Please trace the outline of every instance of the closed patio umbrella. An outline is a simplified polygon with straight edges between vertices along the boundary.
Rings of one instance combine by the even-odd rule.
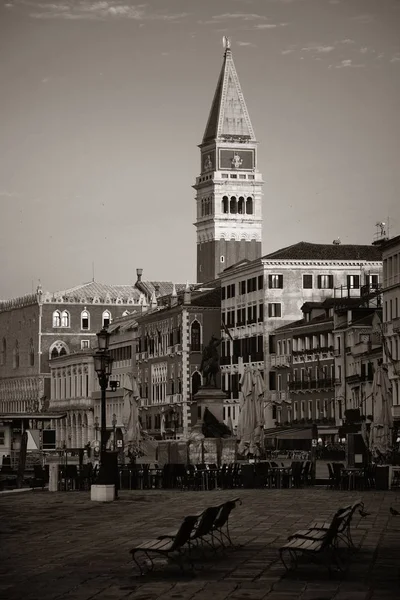
[[[136,380],[133,375],[125,373],[123,382],[124,400],[122,419],[123,427],[123,433],[125,452],[127,453],[138,447],[140,442],[141,437],[139,417],[139,408],[138,404],[139,398],[139,392]]]
[[[258,456],[260,453],[260,445],[262,441],[262,437],[264,421],[263,406],[263,398],[265,386],[261,375],[258,370],[247,367],[244,372],[240,381],[241,387],[241,408],[238,421],[237,436],[240,441],[238,449],[239,453],[244,455],[251,454]]]
[[[380,365],[375,372],[372,386],[372,390],[374,411],[374,419],[371,425],[370,436],[370,449],[375,459],[385,459],[386,455],[392,451],[392,431],[393,427],[392,406],[392,390],[386,367]]]

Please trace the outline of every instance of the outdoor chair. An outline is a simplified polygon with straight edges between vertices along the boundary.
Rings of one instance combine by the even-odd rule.
[[[173,537],[167,537],[159,538],[147,541],[131,549],[130,552],[134,561],[139,568],[141,576],[144,574],[141,564],[137,561],[136,554],[142,551],[151,563],[151,571],[154,567],[154,563],[150,555],[155,554],[162,555],[173,560],[178,563],[179,567],[183,572],[183,561],[184,557],[182,549],[187,543],[190,549],[190,537],[198,519],[197,515],[185,517],[181,525],[176,533]],[[193,565],[189,557],[190,564],[193,568]]]
[[[34,490],[35,488],[36,487],[40,487],[44,489],[46,482],[46,473],[44,469],[41,465],[33,465],[34,475],[34,477],[31,485]]]
[[[331,463],[327,463],[328,470],[329,476],[329,483],[328,485],[329,489],[333,489],[335,486],[335,476],[332,465]]]
[[[306,462],[302,468],[301,475],[301,483],[304,485],[311,485],[312,481],[311,466],[311,461],[306,461]]]
[[[255,487],[255,469],[253,464],[243,464],[240,473],[240,479],[241,487],[245,488],[250,489]]]
[[[332,467],[334,475],[335,487],[335,489],[342,489],[347,486],[347,478],[343,475],[342,470],[344,468],[344,464],[340,463],[332,463]]]
[[[321,560],[327,567],[330,575],[332,562],[340,572],[344,572],[344,568],[338,554],[336,540],[341,523],[347,516],[350,511],[350,509],[339,515],[337,513],[333,518],[328,530],[315,530],[315,538],[300,537],[297,532],[290,537],[288,542],[279,549],[279,556],[286,570],[290,570],[293,568],[297,568],[299,556],[304,555],[311,560]],[[290,565],[284,558],[287,552],[290,558]]]

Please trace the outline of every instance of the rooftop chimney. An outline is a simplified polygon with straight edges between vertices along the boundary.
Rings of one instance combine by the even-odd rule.
[[[340,238],[338,238],[332,241],[334,242],[331,242],[335,245],[340,245],[341,243],[341,242]]]
[[[173,289],[172,289],[170,305],[172,307],[177,305],[178,303],[177,293],[176,288],[174,283],[173,285]]]
[[[184,292],[184,304],[186,305],[191,304],[191,289],[188,282],[187,283]]]
[[[140,282],[142,277],[143,271],[143,269],[142,268],[138,268],[136,269],[137,277],[137,281]]]

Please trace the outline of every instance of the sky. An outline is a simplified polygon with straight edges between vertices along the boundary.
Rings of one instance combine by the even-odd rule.
[[[0,0],[0,243],[1,271],[0,298],[5,299],[32,292],[40,281],[44,290],[63,290],[94,279],[103,283],[128,284],[136,281],[136,267],[143,268],[143,280],[195,281],[196,261],[195,203],[193,185],[200,169],[200,153],[197,145],[201,142],[223,58],[222,36],[230,36],[233,56],[259,146],[258,165],[265,181],[263,204],[263,254],[300,241],[330,243],[338,236],[343,243],[372,243],[376,222],[389,220],[390,236],[400,234],[400,0],[149,0],[141,5],[127,0],[94,1],[90,0]]]

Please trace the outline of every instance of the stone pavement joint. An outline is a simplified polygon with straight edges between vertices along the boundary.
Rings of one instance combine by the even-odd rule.
[[[397,492],[345,492],[308,488],[297,490],[219,490],[207,492],[155,491],[122,492],[119,502],[104,504],[91,503],[87,492],[17,494],[0,496],[0,537],[0,597],[9,600],[109,600],[123,599],[136,600],[286,600],[382,600],[399,597],[400,535],[400,519],[390,515],[389,508],[398,498]],[[129,549],[139,543],[175,528],[184,516],[237,496],[244,502],[233,511],[231,521],[232,538],[243,545],[235,551],[220,552],[202,563],[203,569],[182,574],[176,566],[159,560],[159,568],[141,578],[129,556]],[[302,562],[295,573],[286,573],[279,559],[278,549],[296,529],[305,528],[313,519],[328,520],[338,507],[354,502],[361,497],[370,516],[361,520],[356,513],[353,525],[353,537],[360,550],[345,559],[348,569],[345,576],[328,578],[327,570],[322,564]]]

